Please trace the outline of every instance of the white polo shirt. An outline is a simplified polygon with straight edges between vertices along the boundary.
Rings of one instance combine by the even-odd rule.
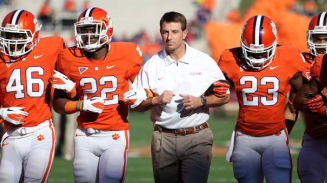
[[[209,108],[199,108],[192,110],[185,110],[182,101],[180,94],[186,94],[199,97],[209,88],[212,83],[218,80],[225,80],[225,77],[216,63],[210,56],[191,47],[185,43],[186,45],[186,54],[177,62],[172,59],[167,54],[165,50],[162,50],[147,61],[134,81],[133,86],[134,89],[148,88],[160,95],[166,90],[172,91],[175,95],[173,98],[171,103],[163,105],[156,105],[152,110],[150,119],[154,123],[169,129],[175,129],[192,127],[208,121],[209,117]]]

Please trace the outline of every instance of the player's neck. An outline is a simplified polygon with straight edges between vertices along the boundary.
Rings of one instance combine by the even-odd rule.
[[[89,52],[85,51],[85,56],[90,59],[94,59],[98,60],[103,59],[105,58],[108,52],[108,46],[109,45],[105,46],[93,52]]]

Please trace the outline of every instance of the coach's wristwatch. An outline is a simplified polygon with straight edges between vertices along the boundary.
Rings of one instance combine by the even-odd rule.
[[[201,98],[202,105],[201,108],[202,108],[206,105],[207,101],[204,95],[202,95]]]

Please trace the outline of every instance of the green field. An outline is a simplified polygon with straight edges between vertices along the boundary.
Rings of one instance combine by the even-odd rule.
[[[151,142],[151,138],[153,126],[149,119],[149,113],[139,113],[133,112],[129,115],[131,139],[130,144],[132,147],[139,146],[149,146]],[[150,157],[129,157],[128,160],[127,172],[125,182],[128,183],[153,183],[151,159]],[[236,116],[228,116],[220,117],[213,114],[209,123],[211,128],[214,133],[214,146],[227,146],[231,132],[235,124]],[[233,178],[232,163],[227,163],[224,156],[213,156],[208,183],[233,183],[237,181]],[[56,158],[48,182],[57,183],[73,183],[73,176],[72,161],[67,161],[62,159]],[[300,142],[303,134],[304,128],[302,120],[299,120],[297,124],[296,124],[290,137],[290,142]],[[293,154],[292,156],[293,160],[293,183],[300,182],[297,177],[296,168],[297,153],[300,148],[299,146],[291,146]]]

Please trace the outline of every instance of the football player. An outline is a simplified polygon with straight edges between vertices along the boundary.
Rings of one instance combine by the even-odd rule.
[[[304,66],[304,62],[298,49],[287,46],[279,46],[277,43],[277,31],[274,22],[268,17],[262,15],[258,15],[248,19],[243,28],[241,35],[241,47],[232,48],[224,51],[221,56],[218,64],[228,80],[235,86],[235,90],[239,101],[239,112],[235,130],[234,142],[230,145],[234,148],[229,159],[233,162],[234,175],[238,182],[263,182],[264,176],[267,182],[291,182],[292,172],[292,163],[288,143],[288,134],[285,122],[284,110],[288,101],[292,103],[297,90],[302,86],[302,71]],[[288,99],[287,94],[289,90],[289,83],[293,89]],[[291,112],[296,113],[295,109],[290,109]]]
[[[0,45],[1,49],[0,56],[0,102],[1,104],[0,115],[4,122],[4,127],[5,133],[1,141],[2,153],[0,167],[0,182],[6,183],[29,182],[37,183],[42,182],[46,182],[51,169],[54,155],[55,139],[55,131],[51,120],[50,99],[50,80],[54,72],[55,64],[58,55],[64,46],[62,38],[54,37],[39,38],[39,33],[41,26],[33,14],[25,10],[14,10],[5,16],[1,26],[0,35]]]
[[[314,98],[312,101],[318,100],[322,105],[322,98],[327,95],[327,90],[319,82],[319,73],[315,72],[316,70],[310,74],[310,69],[314,62],[315,57],[321,54],[327,54],[327,29],[326,22],[327,12],[321,12],[312,18],[309,24],[307,34],[307,42],[309,53],[302,53],[306,61],[306,66],[303,75],[309,83],[305,84],[300,90],[296,98],[295,104],[302,103],[303,101],[306,105],[307,111],[304,116],[306,127],[302,143],[302,148],[299,154],[298,161],[298,176],[302,183],[323,182],[326,180],[327,172],[326,174],[327,160],[326,158],[327,154],[327,135],[326,131],[327,121],[327,117],[311,113],[309,108],[311,107],[310,101],[304,102],[307,100]],[[321,106],[314,106],[313,111],[316,113]],[[319,57],[317,64],[321,64],[321,57]],[[317,68],[318,65],[314,67]],[[322,111],[323,115],[324,111]]]
[[[138,46],[133,43],[111,43],[113,32],[113,25],[111,17],[101,8],[93,7],[82,12],[74,26],[77,46],[65,49],[60,55],[57,64],[58,72],[54,76],[54,80],[53,87],[61,90],[55,90],[54,101],[54,110],[60,113],[68,114],[80,111],[80,114],[77,119],[78,127],[74,138],[75,146],[75,154],[73,166],[75,182],[123,182],[125,176],[127,161],[127,154],[129,147],[129,124],[127,118],[127,107],[123,100],[123,93],[129,89],[129,80],[133,81],[141,68],[142,60],[141,53]]]

